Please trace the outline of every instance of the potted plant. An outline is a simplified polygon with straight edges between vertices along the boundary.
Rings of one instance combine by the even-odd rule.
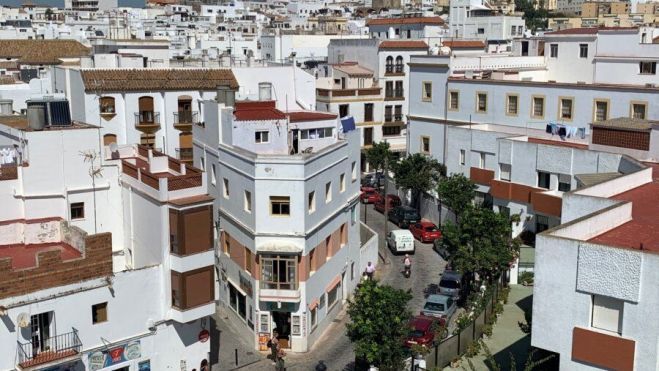
[[[450,364],[451,368],[455,368],[456,369],[460,367],[461,363],[461,358],[459,357],[455,357],[451,362]]]

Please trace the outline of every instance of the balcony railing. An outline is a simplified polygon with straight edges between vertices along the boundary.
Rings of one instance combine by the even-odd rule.
[[[191,131],[191,125],[198,122],[198,112],[190,111],[179,111],[174,113],[174,127],[178,129],[187,129],[187,131]]]
[[[193,160],[193,148],[176,148],[176,152],[178,153],[178,159],[185,162],[189,162]]]
[[[317,88],[317,96],[330,98],[337,97],[346,97],[363,96],[380,95],[381,91],[381,87],[373,87],[369,88],[349,89],[325,89]]]
[[[143,111],[135,113],[135,125],[137,128],[146,129],[158,128],[160,125],[160,113],[151,111]]]
[[[385,68],[385,74],[403,74],[404,72],[404,66],[402,65],[397,65],[399,64],[395,65],[386,65]]]
[[[32,342],[22,343],[18,341],[18,365],[23,369],[32,367],[72,357],[80,357],[80,353],[82,346],[77,330],[74,327],[71,332],[47,338],[42,340],[36,339]]]
[[[399,100],[404,99],[404,89],[394,89],[390,90],[386,90],[385,93],[385,99],[392,100]]]
[[[385,114],[385,122],[402,122],[403,120],[403,115],[401,114]]]

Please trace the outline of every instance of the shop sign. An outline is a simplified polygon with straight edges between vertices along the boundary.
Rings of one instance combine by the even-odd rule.
[[[240,288],[250,297],[254,296],[253,295],[253,290],[252,283],[250,277],[247,277],[244,273],[240,272],[239,273],[239,282]]]
[[[269,339],[270,335],[266,332],[260,332],[259,335],[259,351],[266,351],[268,350],[267,343]]]
[[[210,338],[210,334],[208,330],[204,329],[198,333],[198,340],[203,343],[207,342],[209,339]]]
[[[88,354],[89,370],[94,371],[120,363],[136,359],[141,357],[141,350],[140,341],[136,340],[122,345],[111,348],[107,350],[93,352]]]

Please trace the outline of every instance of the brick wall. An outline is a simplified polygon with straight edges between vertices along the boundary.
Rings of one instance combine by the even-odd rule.
[[[641,150],[648,151],[650,144],[650,131],[640,131],[622,130],[607,128],[593,127],[592,142],[594,144]]]
[[[87,280],[108,276],[112,274],[112,240],[111,233],[102,233],[94,235],[89,235],[85,237],[84,253],[82,258],[62,262],[60,251],[48,251],[39,253],[37,257],[37,266],[32,268],[17,270],[12,269],[11,258],[0,258],[0,299],[23,295],[45,289],[81,282]]]

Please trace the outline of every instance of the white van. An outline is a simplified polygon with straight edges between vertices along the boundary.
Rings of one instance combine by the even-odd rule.
[[[414,253],[415,249],[414,240],[412,233],[408,230],[398,229],[400,230],[394,230],[389,233],[386,238],[387,244],[389,248],[394,254],[399,253]]]

